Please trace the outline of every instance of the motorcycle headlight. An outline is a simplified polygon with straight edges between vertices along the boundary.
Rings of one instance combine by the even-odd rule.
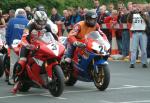
[[[92,47],[91,48],[96,51],[100,51],[100,46],[97,42],[93,42],[92,45]]]
[[[93,42],[92,49],[94,53],[102,55],[107,55],[107,51],[106,51],[104,46],[102,46],[99,44],[95,42]]]

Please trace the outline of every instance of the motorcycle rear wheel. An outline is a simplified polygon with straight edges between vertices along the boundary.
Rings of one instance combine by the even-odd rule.
[[[25,83],[21,83],[20,88],[19,86],[19,91],[22,92],[28,92],[31,87],[30,85],[29,87],[29,85]]]
[[[64,75],[62,70],[60,66],[58,65],[57,65],[53,67],[53,69],[52,73],[53,71],[52,82],[49,82],[48,85],[48,89],[53,96],[56,97],[60,96],[63,92],[64,88]]]
[[[98,73],[97,73],[93,71],[94,75],[93,73],[93,77],[94,83],[98,90],[103,91],[108,87],[110,80],[110,73],[108,65],[102,65],[98,67],[99,71]]]

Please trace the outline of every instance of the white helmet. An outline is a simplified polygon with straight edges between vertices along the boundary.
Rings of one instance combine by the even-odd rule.
[[[19,15],[21,15],[25,17],[27,16],[25,10],[21,8],[18,8],[15,12],[15,17]]]
[[[36,11],[34,15],[34,20],[36,24],[36,25],[38,28],[36,29],[42,29],[46,26],[47,22],[47,18],[48,18],[46,13],[43,11]]]

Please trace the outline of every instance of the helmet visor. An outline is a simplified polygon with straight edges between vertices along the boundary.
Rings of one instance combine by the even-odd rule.
[[[97,18],[88,18],[87,21],[86,21],[89,26],[95,26],[97,22]]]
[[[91,17],[92,19],[96,19],[97,17],[96,13],[95,15],[92,15]]]
[[[37,23],[40,25],[45,25],[46,24],[46,20],[39,20]]]

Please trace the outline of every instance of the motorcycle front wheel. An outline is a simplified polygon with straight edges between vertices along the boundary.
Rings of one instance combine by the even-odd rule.
[[[100,65],[99,67],[98,65],[98,70],[99,70],[97,74],[94,70],[93,73],[93,77],[94,83],[98,90],[103,91],[108,87],[110,80],[110,73],[108,65]]]
[[[19,82],[19,91],[22,92],[28,92],[31,87],[31,85],[24,81],[27,81],[29,79],[27,75],[27,73],[25,70],[19,77],[18,74],[20,72],[21,68],[22,68],[20,64],[16,63],[14,66],[13,73],[13,78],[15,83]]]
[[[54,66],[53,69],[52,74],[53,72],[52,77],[52,81],[48,83],[48,89],[53,96],[56,97],[60,96],[63,92],[64,88],[64,75],[62,70],[60,66],[58,65]]]

